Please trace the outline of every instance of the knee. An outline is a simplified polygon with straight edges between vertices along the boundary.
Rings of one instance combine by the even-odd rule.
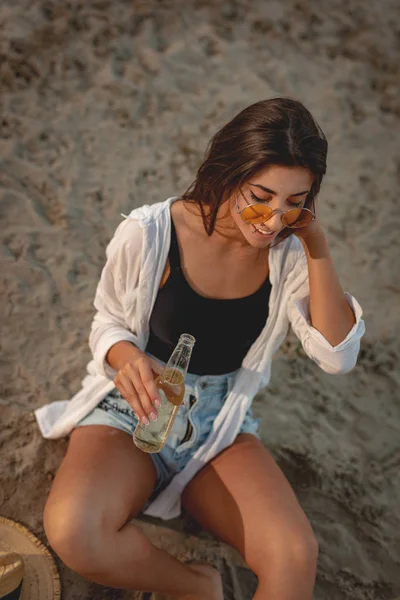
[[[95,511],[83,506],[77,506],[73,499],[58,503],[48,502],[45,507],[43,519],[44,528],[49,544],[55,552],[68,567],[82,575],[87,575],[101,570],[101,550],[104,546],[100,520],[94,515]]]
[[[273,565],[275,570],[281,570],[284,572],[296,572],[300,575],[305,576],[315,574],[318,557],[318,543],[313,532],[310,527],[310,530],[305,531],[301,529],[297,531],[294,529],[276,532],[272,535],[269,533],[258,546],[255,552],[252,553],[252,565],[248,564],[257,575],[265,572],[266,564]]]
[[[289,539],[287,544],[288,548],[289,559],[292,565],[301,571],[314,570],[318,559],[319,549],[317,540],[312,530],[305,532],[295,532]]]

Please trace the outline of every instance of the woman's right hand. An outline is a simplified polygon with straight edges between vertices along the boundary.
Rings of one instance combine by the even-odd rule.
[[[149,357],[138,349],[134,356],[117,372],[117,374],[113,380],[116,387],[135,412],[138,419],[144,424],[148,424],[150,419],[155,421],[158,415],[157,408],[161,405],[159,391],[155,383],[155,379],[163,370],[163,366],[159,363]]]

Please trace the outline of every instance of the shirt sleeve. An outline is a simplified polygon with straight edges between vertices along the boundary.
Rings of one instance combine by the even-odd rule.
[[[132,308],[138,291],[141,255],[142,235],[140,225],[136,222],[128,219],[119,225],[106,250],[107,259],[97,286],[94,301],[96,312],[93,319],[89,336],[89,345],[98,371],[107,378],[112,380],[117,373],[107,362],[105,357],[108,351],[115,343],[125,340],[139,346],[139,341],[135,325],[134,319],[127,323],[125,307],[127,292],[129,288],[130,315],[135,312]]]
[[[356,364],[360,348],[360,340],[365,332],[365,325],[362,318],[363,311],[357,300],[348,293],[344,293],[354,313],[355,323],[345,338],[337,346],[332,346],[320,332],[311,325],[308,268],[304,253],[297,262],[297,274],[292,284],[287,305],[287,313],[289,321],[294,332],[301,342],[305,353],[325,371],[331,374],[346,373],[353,369]]]

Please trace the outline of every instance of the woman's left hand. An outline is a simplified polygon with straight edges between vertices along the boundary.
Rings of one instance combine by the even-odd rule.
[[[317,236],[324,233],[320,220],[319,215],[319,201],[317,196],[314,200],[313,204],[315,209],[314,212],[316,218],[312,221],[306,226],[298,229],[294,229],[293,232],[301,241],[305,241],[311,237]],[[312,204],[309,208],[312,210]]]

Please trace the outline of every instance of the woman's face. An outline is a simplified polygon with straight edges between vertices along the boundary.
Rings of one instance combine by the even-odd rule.
[[[270,166],[253,177],[242,186],[242,195],[239,190],[229,198],[229,209],[236,226],[251,246],[260,249],[267,247],[276,237],[284,227],[281,221],[281,213],[274,214],[269,220],[262,224],[255,226],[244,222],[236,208],[236,200],[240,212],[250,203],[263,202],[271,208],[285,211],[298,206],[303,207],[313,182],[313,175],[308,169],[301,167]]]

